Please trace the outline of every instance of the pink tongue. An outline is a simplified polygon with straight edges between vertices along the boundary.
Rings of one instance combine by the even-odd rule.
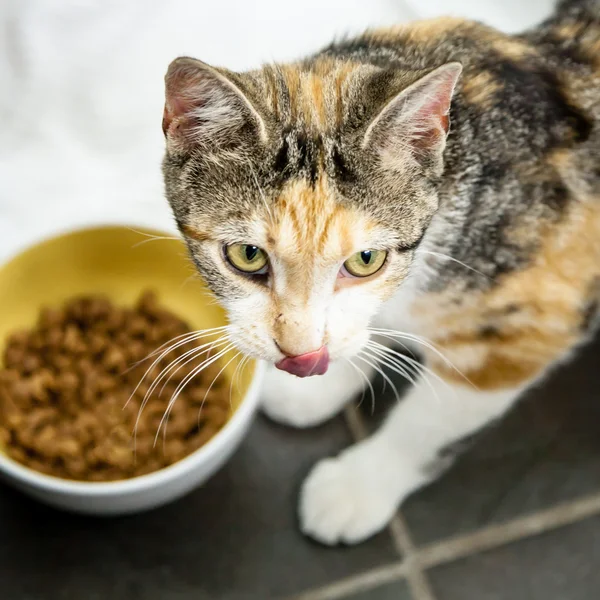
[[[279,369],[300,377],[305,377],[315,375],[322,375],[326,373],[329,363],[329,356],[327,348],[324,346],[318,350],[297,356],[287,357],[278,362],[275,366]]]

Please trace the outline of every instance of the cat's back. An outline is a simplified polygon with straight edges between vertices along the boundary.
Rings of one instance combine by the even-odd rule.
[[[368,63],[385,68],[407,70],[429,70],[448,62],[457,61],[463,65],[463,72],[455,93],[451,117],[453,133],[447,148],[447,171],[453,174],[476,163],[487,178],[500,176],[512,169],[544,170],[547,160],[553,160],[571,183],[578,179],[587,181],[587,189],[600,197],[600,8],[600,0],[562,0],[549,20],[520,36],[511,36],[477,22],[456,18],[440,18],[369,31],[357,38],[334,43],[324,53],[354,62]],[[567,170],[566,155],[570,156]]]

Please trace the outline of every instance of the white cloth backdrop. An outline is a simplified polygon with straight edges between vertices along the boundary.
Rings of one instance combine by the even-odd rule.
[[[336,35],[357,32],[370,25],[389,24],[444,14],[473,17],[509,31],[517,31],[538,21],[551,11],[552,0],[316,0],[0,0],[0,261],[32,241],[85,223],[123,223],[167,229],[174,227],[163,196],[159,167],[163,148],[161,126],[163,96],[162,79],[169,60],[183,53],[234,69],[252,68],[264,61],[291,59],[319,48]]]

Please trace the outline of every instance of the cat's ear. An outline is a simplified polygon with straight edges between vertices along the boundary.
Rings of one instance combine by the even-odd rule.
[[[449,127],[449,111],[454,90],[462,69],[461,63],[449,63],[434,70],[405,89],[391,100],[387,104],[369,125],[363,141],[363,147],[370,147],[384,155],[387,162],[395,157],[399,160],[409,152],[412,158],[419,162],[426,161],[429,165],[432,159],[436,162],[440,162],[442,152],[444,148]]]
[[[224,70],[218,70],[196,59],[183,57],[175,60],[170,64],[165,79],[165,105],[162,126],[169,148],[182,151],[197,147],[215,148],[223,144],[234,145],[245,136],[252,136],[254,141],[264,140],[266,136],[265,124],[247,96],[233,80],[235,75]]]

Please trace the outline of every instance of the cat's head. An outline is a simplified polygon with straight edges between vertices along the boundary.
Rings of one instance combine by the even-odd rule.
[[[229,313],[232,340],[243,353],[268,360],[298,375],[323,373],[330,359],[353,356],[366,344],[370,319],[407,276],[415,250],[438,206],[437,187],[443,167],[442,155],[448,130],[450,101],[462,67],[457,62],[444,65],[431,72],[403,72],[327,58],[239,74],[211,67],[195,59],[179,58],[170,65],[166,78],[166,102],[163,123],[167,146],[164,169],[167,196],[198,269]]]

